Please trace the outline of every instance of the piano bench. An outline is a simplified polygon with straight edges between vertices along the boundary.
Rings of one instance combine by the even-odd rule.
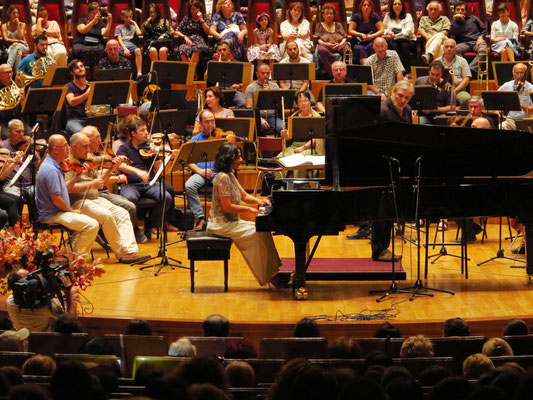
[[[187,233],[187,239],[186,239],[188,254],[188,258],[190,261],[190,279],[191,285],[190,289],[191,293],[194,293],[194,283],[195,261],[219,260],[224,261],[224,291],[228,293],[228,261],[230,258],[230,252],[232,241],[230,238],[223,237],[208,233],[204,231],[192,231]]]

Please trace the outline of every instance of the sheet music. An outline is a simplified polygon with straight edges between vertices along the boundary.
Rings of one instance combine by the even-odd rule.
[[[156,173],[154,177],[149,183],[150,186],[153,186],[163,171],[164,166],[168,165],[168,164],[170,161],[172,155],[170,153],[164,160],[164,161]]]
[[[6,186],[6,188],[8,188],[14,185],[18,180],[21,175],[25,170],[28,166],[33,158],[33,155],[28,155],[26,159],[18,171],[12,179]]]

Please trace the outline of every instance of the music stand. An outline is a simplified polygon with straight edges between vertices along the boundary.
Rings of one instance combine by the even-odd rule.
[[[29,114],[33,113],[37,114],[52,113],[56,111],[60,111],[63,105],[66,95],[67,89],[66,87],[58,88],[30,88],[26,94],[21,106],[21,112]]]
[[[480,93],[484,102],[485,109],[490,110],[495,110],[500,111],[500,115],[499,128],[502,129],[503,115],[511,111],[521,111],[521,107],[518,92],[512,91],[484,91]]]
[[[219,83],[223,89],[235,83],[248,83],[252,81],[253,65],[247,62],[237,62],[233,61],[229,62],[215,61],[209,61],[207,67],[207,77],[206,81],[210,82]]]
[[[415,92],[413,96],[409,102],[409,106],[414,110],[416,110],[420,113],[424,109],[428,110],[432,110],[437,108],[436,95],[437,97],[437,91],[434,86],[428,85],[423,85],[419,86],[415,86]]]
[[[289,138],[296,141],[306,141],[316,139],[326,139],[326,121],[325,117],[289,117],[288,122],[289,120],[288,126]],[[311,154],[313,154],[313,146],[311,146]]]
[[[181,110],[185,108],[187,90],[163,89],[158,89],[154,91],[150,108],[150,111],[154,111],[157,109],[161,110],[176,109]]]
[[[367,83],[326,83],[322,89],[322,98],[324,99],[328,97],[346,97],[362,95],[367,95]]]
[[[171,84],[192,84],[194,77],[195,63],[172,61],[163,61],[160,60],[152,62],[150,71],[152,72],[151,83],[155,83],[162,89],[171,89]]]
[[[189,111],[185,110],[179,111],[174,109],[172,110],[164,110],[159,112],[159,128],[161,132],[168,133],[174,133],[179,134],[185,132],[185,129],[188,123],[189,115]]]
[[[48,68],[44,78],[43,79],[43,86],[63,86],[72,80],[72,76],[68,71],[67,67],[60,67],[54,66]]]
[[[90,92],[87,101],[87,106],[96,105],[109,105],[113,109],[117,107],[118,105],[127,103],[130,96],[133,81],[127,80],[125,81],[104,81],[92,82],[90,85]]]
[[[254,106],[261,110],[275,110],[277,114],[279,111],[284,112],[281,108],[282,104],[284,104],[285,108],[292,108],[295,101],[296,90],[291,90],[289,89],[283,90],[260,89],[255,91],[254,96]],[[275,126],[273,131],[277,131],[277,126]],[[283,103],[282,102],[283,97]]]
[[[93,81],[116,81],[131,80],[131,70],[127,69],[113,68],[115,69],[109,69],[99,70],[95,76]]]
[[[354,65],[347,65],[347,78],[351,79],[358,83],[365,83],[368,85],[373,85],[373,75],[371,66],[363,65],[358,65],[352,64]]]
[[[514,67],[517,63],[522,63],[522,61],[496,61],[492,63],[493,69],[493,75],[495,79],[498,86],[502,85],[508,81],[514,80],[513,76],[512,71]],[[533,71],[527,79],[531,81],[533,80]]]
[[[255,118],[216,118],[216,126],[226,132],[231,130],[235,135],[238,141],[239,140],[247,142],[253,142],[254,138],[254,130]]]
[[[527,118],[529,119],[518,120],[520,121],[515,121],[516,125],[516,130],[521,131],[532,133],[533,133],[533,119]]]
[[[237,91],[236,89],[224,89],[226,90],[222,90],[223,98],[221,104],[221,105],[226,106],[233,104],[233,102],[235,95]]]
[[[117,118],[117,114],[109,114],[105,115],[101,115],[87,118],[87,124],[85,125],[91,126],[95,126],[101,134],[101,140],[104,141],[106,140],[106,134],[109,123],[116,123]]]
[[[273,65],[273,80],[284,81],[289,81],[289,88],[292,89],[292,81],[297,80],[303,81],[304,80],[315,80],[315,65],[310,63],[277,63]]]

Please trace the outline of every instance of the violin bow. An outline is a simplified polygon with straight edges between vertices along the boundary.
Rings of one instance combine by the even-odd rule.
[[[282,121],[282,129],[285,129],[285,113],[284,102],[284,98],[282,95],[281,99],[281,103]],[[286,141],[285,137],[282,136],[282,154],[284,158],[286,154]]]

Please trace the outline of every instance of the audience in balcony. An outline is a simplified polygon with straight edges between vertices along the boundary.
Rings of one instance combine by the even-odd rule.
[[[311,29],[310,22],[305,18],[303,13],[304,9],[303,2],[295,1],[289,4],[285,18],[286,18],[280,25],[280,32],[284,41],[280,46],[281,58],[286,57],[286,42],[290,40],[297,42],[301,56],[312,62],[313,58],[314,45],[311,39]]]
[[[510,19],[510,12],[507,3],[503,3],[498,6],[498,13],[499,19],[493,22],[491,26],[491,42],[492,44],[491,48],[493,52],[499,53],[501,57],[501,61],[515,61],[515,55],[520,55],[520,45],[518,41],[519,30],[517,24]]]
[[[382,36],[385,31],[382,20],[379,14],[378,15],[379,10],[374,10],[374,3],[370,0],[362,0],[358,8],[358,12],[352,15],[349,23],[348,32],[353,38],[353,61],[356,63],[364,64],[367,58],[374,53],[373,42],[376,38]]]
[[[417,336],[412,336],[406,339],[402,344],[400,352],[400,357],[405,358],[431,357],[434,355],[433,348],[431,341],[422,335],[415,335]]]
[[[400,331],[397,327],[393,325],[388,322],[385,322],[384,324],[379,327],[373,335],[374,338],[401,338],[402,336]]]
[[[174,31],[170,20],[162,18],[161,11],[158,5],[151,3],[149,6],[149,16],[142,26],[144,41],[144,50],[149,56],[151,61],[162,60],[167,60],[169,52],[172,50],[172,39],[174,35]]]
[[[124,334],[127,335],[133,335],[150,336],[152,335],[152,331],[150,326],[148,322],[144,320],[136,319],[130,321],[126,327]]]
[[[213,314],[204,319],[202,324],[203,332],[203,337],[228,337],[230,329],[230,323],[223,315],[219,314]]]
[[[8,8],[5,14],[7,19],[1,26],[2,30],[3,39],[6,45],[6,52],[8,56],[7,63],[12,66],[14,71],[18,70],[18,65],[22,58],[23,53],[29,53],[30,51],[26,38],[26,23],[23,22],[24,16],[22,15],[18,6],[11,4]]]
[[[431,1],[426,7],[428,15],[420,18],[418,29],[418,33],[426,40],[425,47],[425,54],[422,55],[422,60],[428,65],[432,60],[441,56],[443,52],[442,47],[443,42],[447,39],[450,27],[450,21],[445,15],[441,15],[442,9],[442,5],[437,1]]]
[[[463,377],[467,379],[479,379],[482,374],[491,370],[494,369],[494,365],[491,359],[487,356],[480,353],[469,355],[464,361],[463,364]]]
[[[236,60],[241,60],[244,56],[245,45],[244,40],[248,33],[245,20],[240,12],[234,10],[234,4],[232,0],[218,0],[216,4],[216,11],[212,18],[210,28],[210,33],[218,42],[223,41],[228,43],[232,53]]]
[[[314,319],[308,318],[303,318],[298,321],[294,329],[293,337],[306,338],[314,338],[321,337],[320,330],[318,325]]]
[[[349,44],[347,44],[347,36],[342,24],[339,22],[335,21],[336,9],[334,5],[327,3],[322,6],[321,11],[322,21],[316,26],[315,33],[317,37],[318,53],[318,68],[320,68],[321,74],[326,76],[328,79],[332,79],[331,68],[332,63],[335,61],[335,57],[342,58],[346,50],[349,49]]]
[[[251,365],[244,361],[232,361],[224,368],[228,376],[230,387],[253,387],[255,384],[255,372]]]
[[[56,364],[55,360],[51,357],[43,355],[38,354],[25,361],[21,368],[23,375],[46,376],[52,376],[56,369]]]
[[[391,0],[388,7],[390,11],[384,16],[383,25],[385,30],[384,37],[387,41],[390,49],[397,52],[404,67],[405,71],[410,72],[411,66],[411,54],[416,51],[416,39],[414,23],[411,14],[407,12],[404,1],[398,0]]]
[[[521,319],[514,318],[507,321],[504,326],[503,332],[503,336],[529,335],[529,330],[528,325]]]
[[[236,340],[227,344],[224,355],[225,359],[250,359],[257,358],[257,352],[253,345],[246,340]]]
[[[274,42],[274,31],[271,27],[271,20],[269,14],[265,12],[261,12],[256,18],[257,27],[252,32],[252,43],[249,47],[247,53],[247,58],[249,62],[253,62],[254,60],[258,60],[258,62],[265,62],[269,64],[272,69],[274,61],[279,61],[281,58],[279,47]]]
[[[72,57],[81,60],[85,67],[90,67],[89,72],[97,65],[99,61],[105,54],[105,40],[111,37],[112,19],[110,18],[104,23],[99,7],[98,2],[90,2],[87,7],[87,17],[80,18],[76,27],[76,33],[73,41],[72,50]]]
[[[59,333],[65,334],[80,333],[84,332],[83,328],[79,320],[74,314],[64,313],[60,315],[55,323],[54,332]]]
[[[197,351],[196,346],[193,345],[189,339],[185,338],[181,338],[176,341],[172,343],[169,348],[168,355],[178,357],[195,357]]]
[[[32,28],[32,36],[35,37],[42,34],[46,35],[48,39],[48,48],[47,52],[49,56],[56,60],[58,66],[67,66],[67,51],[64,44],[59,25],[57,21],[48,19],[48,9],[44,6],[38,7],[36,24]]]
[[[335,340],[329,344],[327,352],[328,358],[335,359],[355,359],[362,358],[363,352],[361,348],[356,341],[351,339],[347,337],[340,337]]]
[[[197,63],[205,63],[210,58],[211,50],[208,44],[208,35],[210,31],[209,26],[204,17],[205,13],[201,0],[191,0],[188,2],[187,15],[181,21],[176,31],[177,36],[183,38],[183,43],[178,46],[177,50],[178,56],[181,61]]]
[[[486,355],[490,357],[497,356],[510,356],[514,355],[512,349],[508,343],[504,339],[500,338],[489,338],[484,344],[482,350],[482,354]]]
[[[443,331],[443,337],[460,336],[470,336],[470,329],[467,323],[462,318],[458,317],[456,318],[450,318],[444,322]]]

